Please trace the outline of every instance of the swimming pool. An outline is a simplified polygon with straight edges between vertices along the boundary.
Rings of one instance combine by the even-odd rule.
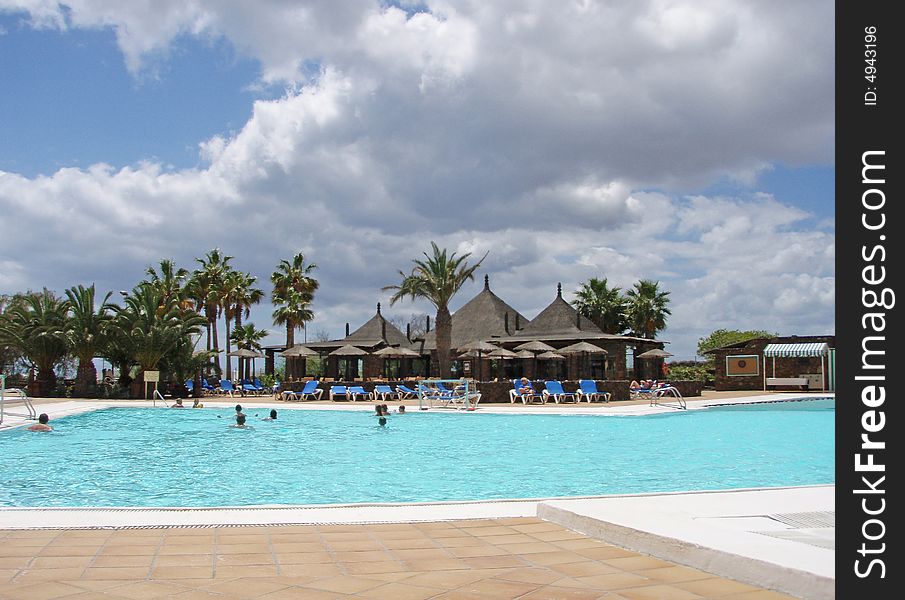
[[[621,417],[565,415],[515,415],[427,412],[391,415],[385,428],[367,411],[281,410],[277,421],[264,423],[265,409],[246,409],[252,430],[231,429],[233,411],[216,409],[190,410],[111,408],[54,420],[55,432],[40,434],[19,430],[0,433],[0,506],[219,506],[463,500],[548,497],[834,483],[834,400],[723,407],[653,416]]]

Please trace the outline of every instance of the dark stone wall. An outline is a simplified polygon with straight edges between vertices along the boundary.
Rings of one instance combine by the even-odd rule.
[[[773,357],[763,357],[764,348],[770,343],[796,343],[827,342],[831,348],[835,347],[835,336],[810,336],[808,337],[788,337],[751,340],[746,346],[739,348],[718,349],[713,352],[715,372],[714,388],[718,391],[755,390],[764,390],[764,372],[768,377],[797,377],[803,374],[821,372],[821,357],[777,357],[775,361],[775,376],[773,369]],[[727,376],[726,371],[726,357],[742,355],[758,355],[760,373],[755,376]],[[828,360],[824,358],[825,386],[829,386]],[[800,390],[799,387],[772,387],[769,389]]]

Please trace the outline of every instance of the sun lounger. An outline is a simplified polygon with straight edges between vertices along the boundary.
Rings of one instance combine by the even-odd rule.
[[[551,380],[545,382],[545,388],[543,391],[544,398],[547,400],[552,397],[555,403],[563,403],[567,401],[578,402],[578,397],[575,393],[565,392],[560,381]]]
[[[396,390],[398,395],[400,399],[413,398],[417,398],[419,394],[415,390],[401,384],[396,386]]]
[[[381,385],[377,384],[371,394],[373,400],[382,400],[384,401],[391,400],[400,395],[388,385]]]
[[[530,392],[524,392],[520,391],[523,386],[520,379],[512,379],[513,389],[509,391],[510,399],[510,403],[515,403],[516,399],[520,399],[524,405],[537,399],[541,401],[541,403],[546,403],[546,399],[543,395],[539,394],[534,390],[533,385],[529,380],[524,387],[530,388]]]
[[[342,385],[334,385],[330,387],[329,394],[329,401],[336,401],[336,398],[342,396],[345,400],[349,400],[349,394],[346,386]]]
[[[318,387],[318,381],[314,380],[308,380],[305,384],[302,390],[297,391],[291,390],[284,390],[282,393],[283,398],[288,401],[295,401],[312,399],[316,401],[321,399],[324,390]]]
[[[347,394],[350,401],[356,401],[360,398],[362,400],[367,401],[370,397],[370,393],[366,391],[363,386],[349,386],[347,389]]]
[[[227,394],[231,397],[233,397],[234,392],[238,391],[234,387],[231,381],[224,379],[220,379],[220,387],[221,393]]]
[[[579,388],[576,392],[579,402],[584,399],[589,403],[602,400],[604,402],[609,402],[612,395],[608,392],[598,390],[596,384],[596,380],[579,380]]]

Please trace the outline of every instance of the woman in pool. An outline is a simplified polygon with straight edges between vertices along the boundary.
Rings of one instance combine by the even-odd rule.
[[[276,409],[272,409],[270,410],[270,414],[269,416],[262,419],[264,421],[273,421],[277,420],[277,413]]]

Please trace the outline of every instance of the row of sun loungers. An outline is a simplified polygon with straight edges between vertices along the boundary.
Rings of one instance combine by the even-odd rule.
[[[275,388],[268,388],[263,385],[257,377],[250,381],[246,379],[240,384],[235,384],[231,381],[226,379],[219,380],[218,385],[214,386],[206,379],[202,377],[201,382],[202,393],[206,393],[210,395],[228,395],[230,398],[237,394],[242,395],[260,395],[269,394],[275,392]],[[185,381],[185,386],[190,394],[194,391],[194,381],[190,379]]]
[[[598,401],[609,402],[611,396],[610,392],[598,391],[595,380],[580,380],[578,389],[574,392],[566,392],[559,381],[545,381],[545,389],[538,393],[529,380],[525,383],[518,379],[512,380],[513,388],[509,393],[511,404],[519,400],[524,404],[538,401],[545,405],[551,398],[554,403],[577,402],[584,400],[589,403]]]

